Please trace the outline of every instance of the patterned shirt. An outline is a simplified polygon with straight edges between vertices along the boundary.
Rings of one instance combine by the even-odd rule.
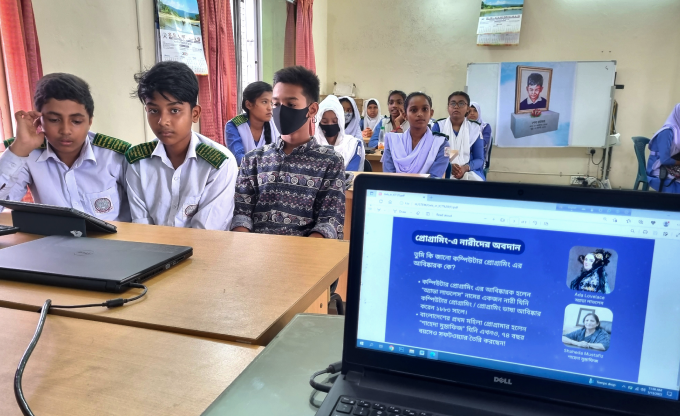
[[[325,238],[342,239],[345,209],[345,175],[343,159],[329,146],[321,146],[313,139],[308,142],[295,148],[289,156],[283,152],[284,141],[262,147],[246,154],[242,161],[236,185],[235,204],[232,228],[244,227],[253,232],[269,234],[307,236],[313,232],[321,233]]]

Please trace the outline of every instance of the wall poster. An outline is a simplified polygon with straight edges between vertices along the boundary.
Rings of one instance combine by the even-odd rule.
[[[157,56],[159,61],[177,61],[185,63],[193,70],[196,75],[209,75],[203,47],[199,12],[197,0],[156,0],[156,7],[158,23],[157,44]]]

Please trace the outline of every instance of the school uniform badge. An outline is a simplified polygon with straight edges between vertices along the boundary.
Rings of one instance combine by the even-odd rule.
[[[113,204],[111,199],[107,197],[103,197],[95,200],[93,204],[96,212],[101,214],[109,212],[113,209]]]
[[[191,205],[187,205],[184,210],[184,215],[187,217],[192,217],[197,213],[198,209],[198,204],[189,204]]]

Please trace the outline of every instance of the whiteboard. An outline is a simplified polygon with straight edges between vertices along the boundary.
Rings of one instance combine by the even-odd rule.
[[[576,63],[576,69],[572,116],[572,132],[569,147],[604,147],[609,133],[613,98],[613,93],[616,69],[616,61],[583,61]],[[495,135],[497,124],[499,86],[500,78],[500,63],[468,63],[466,92],[470,95],[472,101],[478,102],[482,108],[482,119],[491,126]]]

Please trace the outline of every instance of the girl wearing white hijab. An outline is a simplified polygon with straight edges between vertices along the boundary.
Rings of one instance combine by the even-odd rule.
[[[344,111],[345,121],[344,128],[347,134],[356,138],[361,138],[360,119],[360,114],[358,108],[354,99],[348,96],[344,96],[339,98],[342,107]]]
[[[432,127],[432,132],[440,132],[448,136],[451,149],[459,152],[452,161],[451,159],[452,171],[451,179],[478,181],[486,181],[483,171],[484,165],[484,145],[480,125],[476,122],[469,121],[466,117],[469,110],[470,99],[467,93],[458,90],[448,97],[448,110],[450,117],[438,120]]]
[[[413,173],[428,174],[434,178],[442,178],[449,164],[449,159],[446,155],[446,149],[450,146],[444,134],[433,132],[429,127],[429,121],[433,114],[431,98],[422,92],[417,92],[409,95],[405,101],[406,116],[410,127],[402,133],[386,133],[385,138],[385,149],[381,160],[383,164],[383,171],[389,173]]]
[[[345,133],[345,119],[344,110],[339,100],[336,96],[330,95],[320,103],[318,112],[319,116],[316,126],[315,135],[315,139],[319,145],[329,145],[333,146],[335,151],[343,157],[346,171],[363,171],[365,156],[365,152],[363,143],[360,139]]]
[[[467,117],[469,121],[475,121],[479,123],[484,143],[484,152],[485,158],[484,167],[487,168],[489,167],[489,153],[491,145],[491,138],[492,130],[489,124],[485,123],[482,118],[481,107],[479,103],[475,102],[471,102],[470,105],[468,115]]]
[[[375,127],[381,119],[381,109],[378,100],[374,98],[370,98],[369,100],[365,101],[362,118],[360,124],[360,129],[361,127],[363,137],[369,137],[369,138],[373,135],[373,131]]]

